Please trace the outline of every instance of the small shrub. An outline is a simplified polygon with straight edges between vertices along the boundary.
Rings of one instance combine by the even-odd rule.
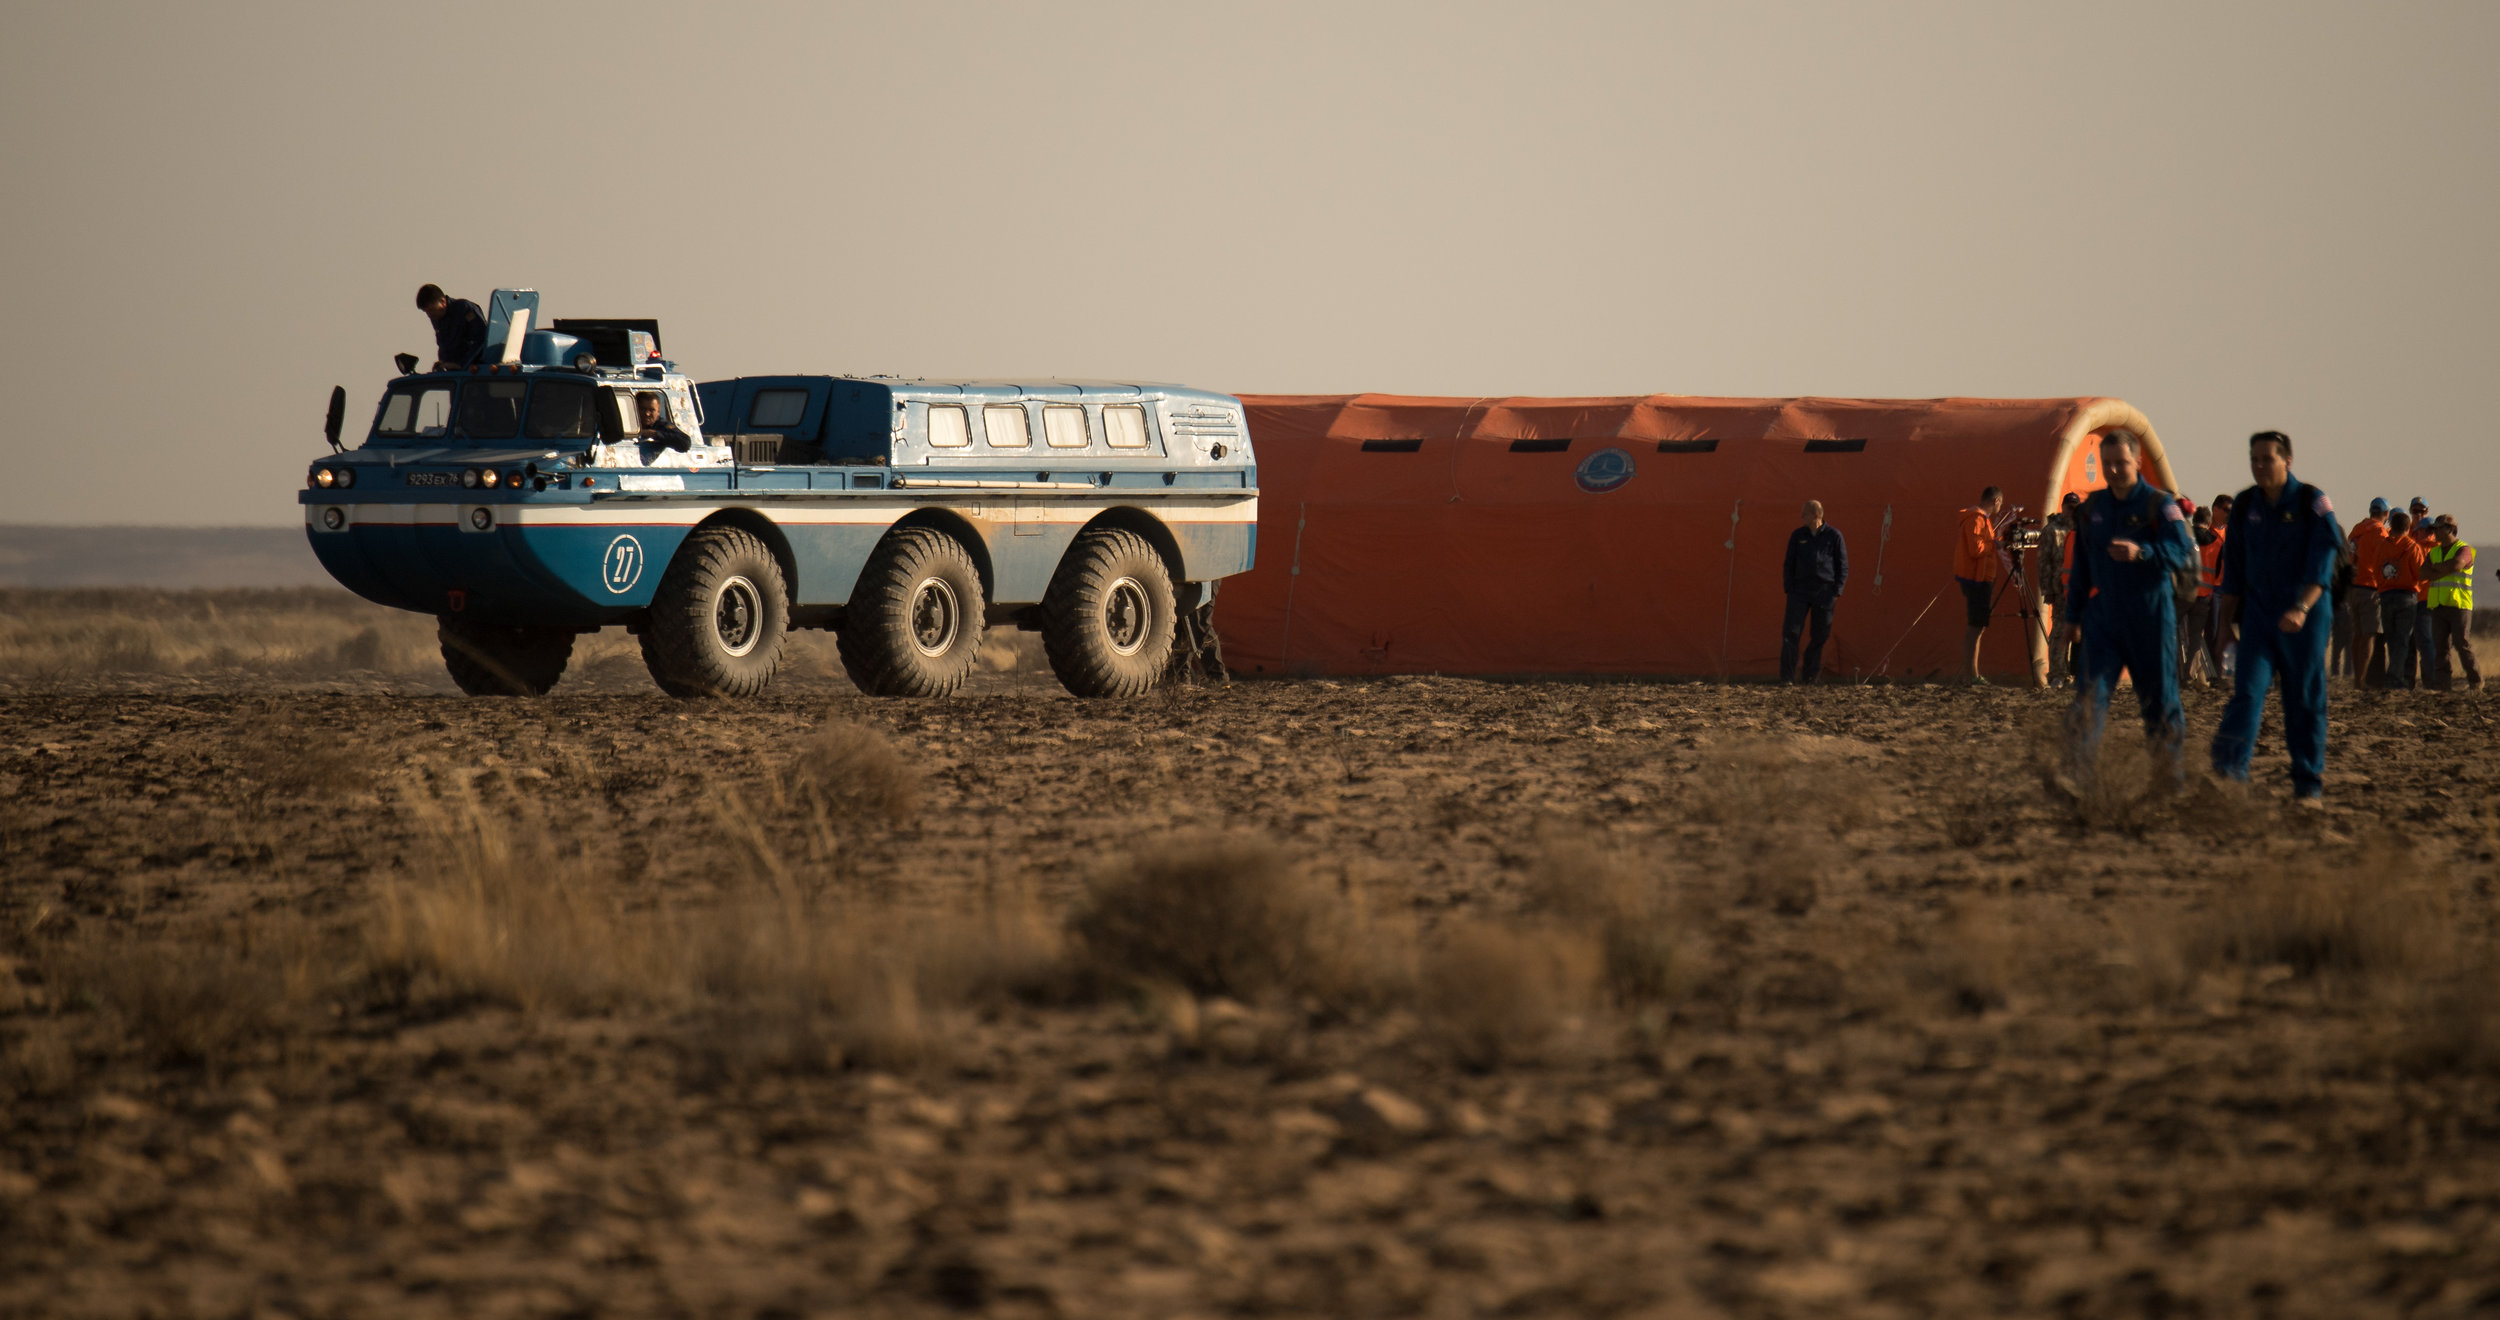
[[[1646,874],[1625,860],[1575,843],[1550,846],[1528,877],[1528,910],[1547,913],[1591,936],[1599,952],[1604,988],[1612,1002],[1627,1008],[1663,1002],[1680,994],[1683,959],[1664,884],[1653,874]]]
[[[1482,1070],[1536,1059],[1588,1009],[1604,969],[1605,953],[1583,932],[1554,929],[1516,930],[1484,922],[1459,923],[1424,957],[1418,989],[1418,1012],[1430,1036],[1462,1066]]]
[[[1094,879],[1070,926],[1097,969],[1119,981],[1175,984],[1196,993],[1249,1000],[1290,993],[1339,994],[1350,984],[1350,915],[1342,898],[1316,885],[1271,844],[1239,837],[1194,837],[1141,851],[1106,868]]]
[[[2404,975],[2444,969],[2453,953],[2452,925],[2433,894],[2420,885],[2391,882],[2378,872],[2402,876],[2413,863],[2401,856],[2305,869],[2250,873],[2231,883],[2197,925],[2192,956],[2200,963],[2227,962],[2251,967],[2288,966],[2295,974],[2361,976]]]
[[[916,814],[924,788],[924,778],[918,767],[906,759],[882,732],[854,722],[834,720],[821,727],[796,753],[788,775],[793,793],[803,801],[812,801],[841,816],[904,821]]]
[[[85,936],[52,953],[47,980],[72,999],[84,997],[111,1011],[154,1061],[220,1067],[253,1042],[280,1031],[305,1001],[337,979],[343,958],[311,927],[299,921],[258,922],[206,940]]]

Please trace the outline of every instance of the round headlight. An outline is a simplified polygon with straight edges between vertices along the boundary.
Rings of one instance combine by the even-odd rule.
[[[492,511],[484,505],[471,509],[469,516],[470,525],[477,531],[486,531],[492,529],[494,521]]]
[[[318,488],[330,488],[334,482],[334,476],[332,470],[324,468],[314,470],[311,480],[314,486]]]
[[[480,481],[483,486],[490,489],[496,487],[500,481],[500,475],[496,470],[486,469],[481,472]]]
[[[470,468],[463,471],[461,479],[463,487],[473,488],[478,487],[481,483],[480,469]]]
[[[346,516],[343,510],[335,505],[323,509],[321,516],[322,525],[328,530],[335,531],[341,530],[346,522]]]
[[[335,470],[335,480],[338,487],[343,488],[351,488],[355,483],[355,474],[353,469],[343,468]]]
[[[507,486],[517,489],[524,485],[524,476],[522,472],[516,469],[505,474],[505,482]]]

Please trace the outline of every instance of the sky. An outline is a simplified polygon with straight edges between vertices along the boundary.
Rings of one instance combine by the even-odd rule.
[[[2416,495],[2500,536],[2500,493],[2481,466],[2482,391],[2500,347],[2500,4],[1841,3],[802,5],[76,5],[0,4],[0,375],[9,399],[0,523],[288,526],[332,384],[363,420],[402,350],[431,355],[413,290],[428,280],[483,303],[494,286],[536,287],[551,316],[657,316],[671,356],[698,378],[776,372],[1144,379],[1248,393],[2121,396],[2149,414],[2193,498],[2246,485],[2245,435],[2272,427],[2296,438],[2296,470],[2351,514],[2372,495]]]

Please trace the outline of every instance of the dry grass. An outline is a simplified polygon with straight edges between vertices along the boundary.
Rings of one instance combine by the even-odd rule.
[[[1315,882],[1275,846],[1250,837],[1201,835],[1146,848],[1107,867],[1094,878],[1070,928],[1098,972],[1114,982],[1175,985],[1193,993],[1255,1001],[1300,994],[1335,1001],[1356,990],[1364,979],[1357,964],[1354,915],[1342,897]]]
[[[110,674],[184,675],[244,671],[291,677],[315,677],[359,671],[405,674],[439,671],[432,620],[374,605],[328,587],[273,590],[172,591],[131,589],[48,591],[0,589],[0,679],[52,683]]]
[[[918,812],[926,781],[916,762],[905,757],[882,732],[857,722],[830,720],[805,742],[793,758],[787,775],[790,797],[843,817],[874,817],[890,823],[906,821]]]
[[[1663,876],[1620,855],[1606,853],[1579,843],[1550,844],[1527,878],[1527,911],[1547,915],[1563,926],[1584,934],[1598,950],[1601,981],[1607,999],[1620,1008],[1633,1009],[1669,1001],[1681,993],[1687,959],[1671,905],[1672,895]]]
[[[2393,856],[2324,859],[2312,869],[2251,872],[2233,879],[2189,933],[2188,960],[2196,968],[2225,963],[2254,968],[2283,967],[2300,976],[2409,981],[2442,974],[2456,964],[2455,920],[2443,892],[2412,878],[2412,860],[2399,852]]]
[[[356,971],[352,946],[295,917],[249,919],[204,940],[80,933],[42,950],[44,980],[56,1001],[70,1006],[91,1005],[111,1014],[117,1027],[160,1064],[220,1068],[264,1040],[291,1032],[312,1003],[334,991]]]
[[[1596,1004],[1608,970],[1604,948],[1585,931],[1560,927],[1516,927],[1488,922],[1455,924],[1423,958],[1418,984],[1418,1011],[1429,1037],[1462,1066],[1478,1070],[1537,1061],[1578,1027]]]

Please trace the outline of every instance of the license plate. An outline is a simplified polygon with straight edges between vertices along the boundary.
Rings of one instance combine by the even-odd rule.
[[[409,473],[406,478],[406,484],[410,486],[451,486],[457,484],[457,478],[453,473],[420,471]]]

